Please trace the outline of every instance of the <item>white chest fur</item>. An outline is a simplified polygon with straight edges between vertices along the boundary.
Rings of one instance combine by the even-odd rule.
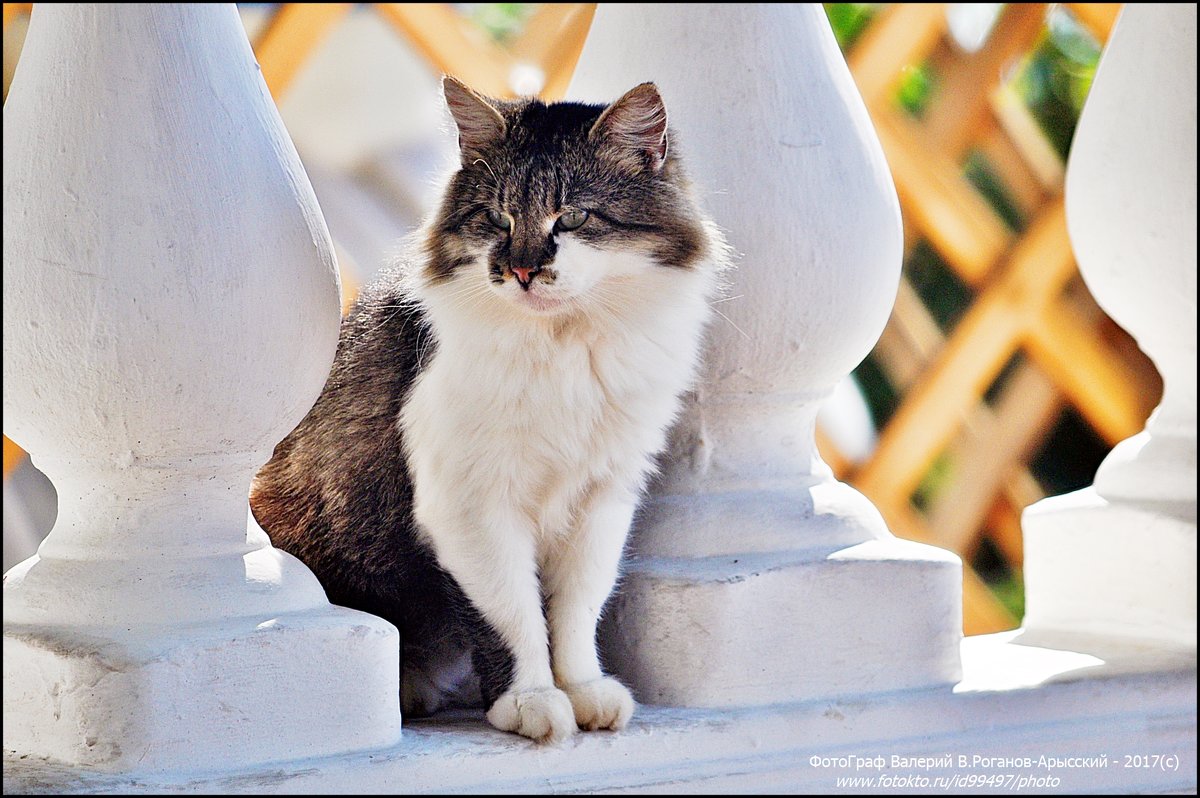
[[[595,649],[595,630],[601,608],[616,582],[622,548],[643,485],[696,367],[716,269],[662,267],[629,252],[611,256],[580,246],[560,245],[553,272],[526,293],[512,280],[491,284],[482,263],[417,291],[437,334],[436,351],[419,376],[400,416],[414,496],[416,528],[486,623],[468,622],[481,635],[493,630],[512,657],[511,679],[487,713],[492,725],[536,738],[568,734],[577,728],[622,728],[634,707],[628,689],[603,675]],[[442,683],[440,673],[412,682]],[[574,313],[555,314],[549,309],[566,307]]]
[[[448,503],[463,512],[512,516],[541,539],[567,534],[589,492],[614,485],[633,493],[639,491],[678,407],[677,395],[688,386],[695,370],[711,279],[704,269],[682,271],[658,266],[657,272],[606,287],[604,309],[581,319],[537,318],[516,311],[495,296],[476,296],[474,302],[457,301],[465,289],[454,284],[429,290],[424,300],[431,313],[439,340],[437,351],[416,384],[400,418],[416,492],[416,518],[429,535]]]

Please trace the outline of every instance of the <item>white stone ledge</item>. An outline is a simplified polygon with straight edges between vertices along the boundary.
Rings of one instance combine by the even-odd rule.
[[[694,710],[642,707],[630,728],[622,733],[582,733],[561,748],[544,748],[486,727],[478,713],[467,712],[406,724],[402,742],[393,749],[265,766],[234,773],[175,772],[119,776],[82,772],[43,762],[4,759],[4,793],[294,793],[625,792],[930,792],[932,788],[837,788],[838,776],[917,775],[932,778],[962,774],[1005,774],[1058,777],[1059,787],[1025,792],[1194,792],[1196,787],[1196,653],[1132,648],[1112,649],[1101,655],[1037,648],[1017,642],[1018,632],[967,639],[963,645],[964,680],[953,689],[926,690],[751,709]],[[958,768],[958,755],[1000,757],[1108,757],[1107,768]],[[889,764],[881,771],[812,766],[812,756],[883,756]],[[1125,755],[1165,755],[1179,758],[1175,769],[1125,768]],[[953,757],[953,766],[926,769],[890,765],[890,757]],[[975,788],[949,792],[1008,792]]]

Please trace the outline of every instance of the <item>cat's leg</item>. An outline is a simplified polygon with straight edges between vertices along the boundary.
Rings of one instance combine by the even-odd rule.
[[[485,523],[453,512],[425,522],[440,565],[453,577],[475,609],[491,627],[511,656],[511,668],[480,673],[484,696],[498,694],[486,714],[493,726],[544,742],[558,742],[578,731],[569,698],[555,686],[549,662],[548,638],[537,571],[533,530],[514,514],[492,513]],[[507,685],[495,683],[497,674],[509,676]]]
[[[616,679],[603,675],[595,645],[596,628],[601,610],[617,579],[620,557],[636,504],[636,497],[627,491],[611,487],[596,492],[583,509],[578,525],[550,551],[543,564],[543,584],[551,642],[552,666],[556,683],[570,698],[576,721],[580,727],[591,730],[624,728],[633,713],[634,702],[628,689]]]

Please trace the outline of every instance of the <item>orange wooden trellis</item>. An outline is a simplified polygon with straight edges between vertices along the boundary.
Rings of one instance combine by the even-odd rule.
[[[1006,69],[1036,46],[1046,26],[1047,4],[1007,4],[981,50],[965,53],[950,40],[944,4],[896,4],[882,9],[846,54],[891,166],[906,221],[906,247],[924,239],[975,294],[973,303],[946,337],[907,280],[902,281],[895,311],[872,357],[903,396],[871,456],[861,464],[849,463],[821,441],[840,474],[872,499],[897,534],[950,548],[966,558],[986,534],[1010,563],[1021,564],[1019,511],[1043,494],[1026,467],[1065,404],[1071,404],[1109,446],[1141,429],[1162,388],[1153,366],[1101,312],[1079,280],[1066,229],[1062,192],[1064,166],[1006,79]],[[983,153],[1030,224],[1015,235],[964,175],[962,160],[972,148]],[[964,576],[964,620],[967,633],[998,631],[1016,623],[967,565]],[[918,122],[892,102],[892,91],[907,67],[929,61],[945,79]],[[1107,39],[1120,4],[1065,4],[1101,43]],[[912,506],[913,495],[939,456],[953,463],[952,474],[923,512]],[[981,399],[1016,354],[1022,355],[991,405]]]

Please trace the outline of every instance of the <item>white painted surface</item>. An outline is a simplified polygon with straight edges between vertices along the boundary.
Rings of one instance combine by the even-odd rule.
[[[1083,277],[1100,305],[1132,334],[1157,365],[1164,379],[1164,397],[1143,432],[1119,444],[1101,464],[1093,488],[1034,504],[1025,514],[1027,629],[1049,638],[1078,629],[1196,645],[1196,211],[1196,6],[1187,4],[1128,4],[1123,11],[1104,54],[1074,140],[1067,173],[1066,198],[1069,229]]]
[[[233,5],[169,4],[136,5],[38,4],[4,114],[4,432],[28,451],[58,489],[59,520],[35,556],[9,571],[4,584],[4,750],[108,769],[153,769],[197,762],[248,763],[391,744],[399,735],[397,632],[381,619],[329,606],[315,578],[299,561],[274,549],[249,517],[246,497],[251,476],[315,401],[332,360],[339,324],[337,280],[329,237],[302,167],[267,93]]]
[[[281,100],[279,111],[299,152],[336,245],[343,274],[355,276],[361,285],[386,263],[401,237],[413,231],[428,208],[441,196],[436,178],[458,159],[453,137],[438,130],[445,122],[438,75],[412,52],[411,45],[368,4],[352,9],[310,56]],[[5,485],[4,570],[32,555],[52,525],[58,498],[39,472],[25,462]],[[19,14],[5,27],[3,57],[5,76],[11,75],[24,41],[28,16]],[[266,6],[242,5],[238,10],[251,39],[265,26],[269,10]],[[27,515],[16,508],[24,505],[33,508]]]
[[[968,638],[961,644],[965,677],[961,685],[756,708],[718,709],[641,708],[625,732],[578,734],[563,746],[543,746],[487,728],[479,711],[408,723],[402,745],[377,751],[214,773],[196,769],[131,778],[73,771],[42,762],[4,760],[5,793],[181,793],[330,794],[587,793],[604,792],[700,794],[763,793],[1058,794],[1195,792],[1196,783],[1196,672],[1193,658],[1159,651],[1153,654],[1111,647],[1100,656],[1029,646],[1010,633]],[[838,778],[882,776],[928,778],[927,786],[840,785]],[[933,787],[935,779],[996,777],[998,787]],[[884,767],[841,765],[837,758],[883,756]],[[1019,788],[1018,776],[1057,781]],[[892,756],[933,760],[922,764],[893,764]],[[1072,760],[1075,766],[1037,764],[1040,758]],[[1105,766],[1081,766],[1079,759],[1107,757]],[[1030,766],[985,760],[1031,758]],[[1125,756],[1142,756],[1146,765],[1132,766]]]
[[[608,613],[605,630],[610,665],[632,681],[639,700],[705,706],[796,700],[846,693],[948,683],[958,679],[958,640],[961,634],[961,566],[952,554],[894,539],[870,501],[835,479],[816,453],[812,432],[819,404],[874,346],[894,302],[900,269],[902,234],[897,198],[877,138],[820,5],[604,5],[598,11],[567,98],[606,103],[641,81],[653,80],[661,90],[679,147],[707,205],[738,255],[738,267],[712,327],[701,384],[684,410],[654,495],[644,507],[630,546],[637,558],[624,580],[623,597]],[[851,567],[835,554],[870,541]]]
[[[1103,499],[1094,487],[1043,500],[1027,510],[1024,517],[1027,609],[1024,626],[1034,637],[1049,642],[1083,632],[1098,637],[1111,636],[1196,646],[1196,526],[1148,506]]]

